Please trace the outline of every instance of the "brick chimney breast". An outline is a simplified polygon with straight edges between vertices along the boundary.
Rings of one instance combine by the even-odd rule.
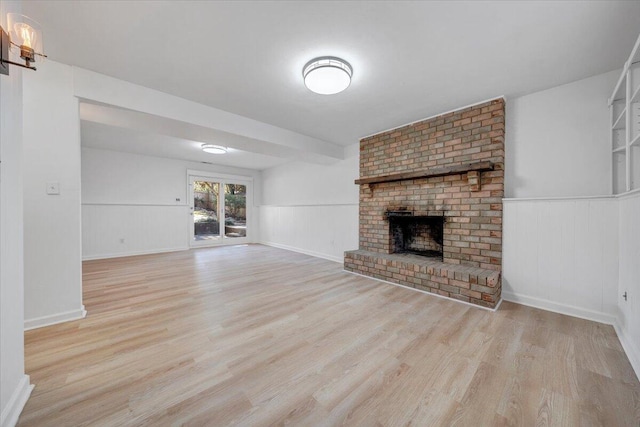
[[[504,152],[505,108],[504,99],[500,98],[361,139],[360,144],[360,179],[355,182],[360,185],[359,220],[359,250],[345,252],[345,269],[373,277],[487,307],[494,307],[499,302],[501,289],[502,235],[502,199],[504,195]],[[405,210],[416,216],[444,216],[441,259],[421,255],[417,253],[394,253],[394,239],[387,212]]]

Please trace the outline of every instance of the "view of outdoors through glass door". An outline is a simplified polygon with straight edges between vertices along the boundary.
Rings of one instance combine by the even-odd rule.
[[[246,237],[246,206],[247,190],[246,185],[236,184],[224,184],[224,193],[225,191],[224,203],[225,219],[224,236],[230,238]]]
[[[191,180],[193,191],[193,238],[194,242],[214,243],[225,238],[233,239],[247,237],[247,219],[246,209],[247,185],[204,180],[194,178]]]

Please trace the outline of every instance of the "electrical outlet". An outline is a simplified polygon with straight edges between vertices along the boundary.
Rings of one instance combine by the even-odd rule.
[[[57,182],[48,182],[47,185],[46,193],[49,195],[58,195],[60,194],[60,190],[59,183]]]

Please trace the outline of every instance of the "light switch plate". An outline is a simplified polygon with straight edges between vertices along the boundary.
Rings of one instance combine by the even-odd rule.
[[[57,182],[51,182],[47,183],[47,194],[50,195],[59,195],[60,193],[59,183]]]

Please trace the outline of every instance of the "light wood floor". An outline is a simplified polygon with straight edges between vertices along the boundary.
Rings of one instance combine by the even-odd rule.
[[[229,425],[258,426],[268,425],[463,426],[519,425],[524,426],[638,426],[640,422],[640,387],[612,327],[505,302],[493,313],[343,272],[337,263],[263,246],[253,245],[84,262],[84,301],[89,314],[86,319],[26,332],[26,370],[36,387],[18,423],[22,426],[153,426],[176,425],[213,426]]]

